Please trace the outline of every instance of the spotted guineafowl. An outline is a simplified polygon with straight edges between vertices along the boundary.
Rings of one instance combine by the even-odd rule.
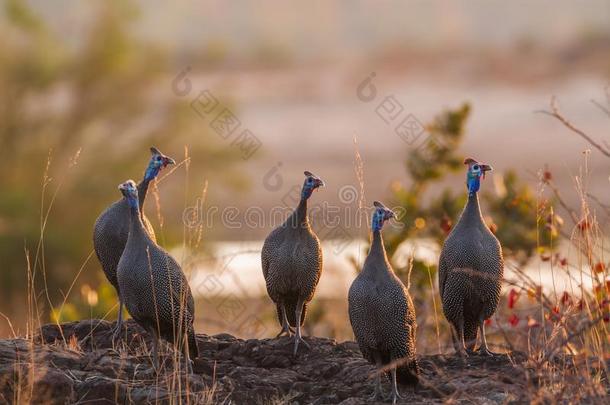
[[[283,224],[271,232],[264,242],[261,256],[263,273],[266,283],[267,292],[277,307],[278,319],[282,328],[278,336],[285,334],[291,336],[291,326],[296,328],[296,334],[294,340],[294,355],[297,354],[298,346],[301,341],[308,347],[310,346],[301,338],[301,327],[304,322],[308,302],[312,301],[322,270],[322,253],[319,240],[311,228],[307,214],[307,202],[313,191],[325,184],[322,180],[306,170],[305,173],[306,178],[302,188],[300,201],[297,208]]]
[[[444,315],[451,324],[453,344],[458,355],[466,355],[466,348],[473,350],[476,344],[478,328],[481,335],[480,355],[491,355],[487,345],[485,333],[485,320],[492,316],[496,310],[499,299],[503,274],[503,257],[500,243],[484,222],[481,213],[477,194],[480,187],[480,183],[486,172],[493,169],[488,165],[482,164],[471,158],[467,158],[464,162],[467,166],[467,178],[468,200],[459,220],[448,236],[444,243],[439,260],[439,286]]]
[[[129,210],[126,199],[120,199],[108,207],[98,218],[95,223],[93,237],[94,249],[109,282],[115,287],[119,300],[118,318],[114,332],[115,337],[119,336],[122,326],[123,305],[117,280],[117,267],[127,241],[129,225],[127,221]],[[154,147],[150,149],[152,155],[142,181],[138,184],[139,208],[141,212],[150,182],[155,179],[161,170],[170,164],[175,164],[174,160],[164,155]],[[151,224],[143,213],[142,218],[146,231],[154,242],[155,234]]]
[[[138,191],[135,182],[130,180],[118,186],[129,206],[128,215],[125,220],[129,225],[129,236],[117,268],[117,277],[122,299],[130,315],[135,321],[153,336],[153,352],[155,367],[158,367],[158,338],[160,337],[176,345],[179,349],[183,349],[189,370],[192,370],[190,359],[199,357],[193,326],[194,314],[194,302],[189,284],[179,264],[163,249],[157,245],[147,232],[141,218],[138,201]]]
[[[397,381],[403,385],[417,386],[419,369],[415,355],[416,325],[415,309],[407,289],[395,274],[387,257],[381,232],[384,222],[394,217],[394,213],[378,201],[374,202],[375,210],[372,220],[372,244],[362,270],[351,285],[348,296],[349,316],[353,331],[364,358],[379,368],[386,366],[391,367],[392,387],[392,399],[394,404],[399,396]],[[381,394],[381,378],[378,374],[372,399],[376,400]]]

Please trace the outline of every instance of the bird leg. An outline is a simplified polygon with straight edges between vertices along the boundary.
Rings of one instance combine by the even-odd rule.
[[[397,386],[396,367],[393,367],[391,371],[392,379],[392,401],[393,405],[397,403],[397,399],[402,399],[402,398],[399,393]]]
[[[372,395],[368,398],[369,401],[374,402],[381,398],[381,399],[385,399],[385,398],[381,385],[381,378],[382,372],[378,370],[377,372],[374,391]],[[381,360],[377,359],[376,364],[378,369],[381,369],[382,365]]]
[[[304,341],[301,335],[301,316],[303,308],[304,302],[305,301],[299,300],[297,304],[296,311],[295,310],[296,318],[296,329],[294,350],[293,355],[296,356],[298,349],[299,342],[302,342],[309,350],[311,346],[305,341]]]
[[[479,325],[481,337],[481,345],[479,349],[478,353],[483,356],[492,356],[496,353],[491,352],[488,347],[486,339],[485,330],[485,321],[481,319]]]
[[[157,372],[159,371],[159,359],[158,352],[159,346],[158,335],[155,329],[151,328],[152,335],[153,339],[152,337],[153,365],[154,367]]]
[[[183,353],[186,365],[188,375],[189,374],[193,374],[193,360],[191,360],[189,352],[188,339],[186,335],[185,335],[183,347]]]
[[[292,335],[292,331],[289,324],[287,317],[285,306],[283,304],[279,307],[281,308],[282,318],[282,329],[276,336],[277,339],[285,334],[289,337],[293,336]]]
[[[384,394],[381,387],[381,373],[379,373],[376,377],[375,386],[373,394],[367,399],[372,402],[376,401],[380,399],[385,399]]]
[[[120,338],[121,332],[122,332],[123,320],[123,303],[121,299],[119,297],[119,306],[117,320],[115,327],[113,331],[113,338],[112,336],[113,341]]]
[[[189,336],[188,332],[182,334],[182,351],[184,360],[188,375],[189,374],[193,374],[193,361],[190,357]]]
[[[464,331],[463,320],[460,320],[456,325],[452,324],[452,336],[455,350],[457,355],[461,357],[466,357],[467,353],[465,349],[464,336]]]

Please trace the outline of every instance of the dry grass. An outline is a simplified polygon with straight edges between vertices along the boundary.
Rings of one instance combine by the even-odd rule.
[[[523,367],[528,389],[527,395],[533,403],[578,402],[604,402],[609,393],[608,368],[610,357],[610,277],[607,256],[609,235],[599,226],[596,212],[590,201],[600,202],[587,191],[587,154],[582,169],[573,179],[581,204],[577,209],[566,206],[549,172],[540,173],[540,195],[549,190],[568,213],[571,221],[571,230],[565,235],[570,244],[543,261],[541,266],[548,266],[554,278],[557,273],[567,276],[572,282],[570,291],[558,291],[554,283],[550,290],[544,290],[534,276],[508,260],[507,267],[514,276],[506,280],[507,294],[503,297],[501,307],[489,327],[490,341],[497,350],[526,353],[527,361]],[[47,364],[39,363],[41,350],[63,350],[78,355],[83,353],[80,343],[73,337],[65,337],[51,346],[34,339],[44,322],[45,305],[53,307],[46,285],[45,251],[44,238],[47,221],[55,199],[61,188],[61,179],[47,203],[48,189],[51,183],[48,172],[52,161],[50,155],[41,186],[40,237],[34,252],[25,249],[27,284],[26,300],[27,316],[25,339],[29,348],[27,356],[13,363],[12,398],[3,400],[23,404],[33,397],[37,372]],[[137,344],[118,343],[113,349],[119,359],[142,359],[142,369],[127,377],[120,367],[116,370],[117,401],[119,386],[127,387],[128,394],[144,386],[154,385],[162,393],[156,401],[167,403],[195,403],[199,404],[230,403],[230,398],[218,398],[215,374],[211,384],[202,390],[192,390],[180,353],[166,345],[161,346],[162,358],[168,359],[157,373],[148,373],[153,358],[150,349],[142,338]],[[424,297],[416,297],[419,326],[419,353],[448,352],[448,330],[438,304],[436,287],[430,275],[430,289]],[[321,320],[334,335],[351,336],[343,308],[337,310],[337,303],[320,301],[324,315]],[[188,275],[196,261],[185,253],[198,251],[203,235],[203,222],[195,229],[184,226],[182,263]],[[356,143],[356,173],[361,189],[359,205],[365,207],[363,166]],[[586,135],[561,116],[554,103],[551,114],[571,130],[589,140]],[[153,188],[161,237],[163,241],[163,217],[156,182]],[[60,306],[64,306],[86,264],[91,258],[92,251],[80,267]],[[190,157],[186,148],[184,159],[177,167],[184,166],[188,175]],[[14,339],[18,339],[9,317],[0,313],[10,327]],[[270,403],[289,403],[293,397],[275,398]],[[199,199],[205,200],[208,186],[205,182]],[[272,311],[267,319],[270,325],[276,325]],[[536,214],[539,224],[545,223],[538,210]],[[185,190],[185,210],[188,205],[188,190]],[[41,277],[44,289],[37,290]],[[448,402],[460,396],[454,393]],[[602,209],[602,214],[608,216],[608,211]],[[163,181],[171,172],[158,181]],[[72,379],[78,378],[67,374]]]

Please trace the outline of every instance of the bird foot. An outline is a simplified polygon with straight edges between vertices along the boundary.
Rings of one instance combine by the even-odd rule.
[[[187,358],[186,363],[187,374],[191,375],[194,374],[193,370],[193,366],[194,362],[192,360],[188,359]]]
[[[117,341],[123,340],[122,339],[122,325],[118,325],[118,323],[112,331],[112,340],[113,344]]]
[[[375,389],[375,390],[367,399],[368,402],[376,402],[379,400],[386,400],[390,398],[384,394],[383,391]]]
[[[398,390],[397,390],[393,392],[391,396],[393,405],[395,405],[398,399],[402,399],[403,397],[399,394]]]
[[[497,355],[497,353],[492,352],[487,348],[482,347],[484,348],[480,348],[477,353],[479,356],[488,357],[492,357]]]
[[[299,343],[300,342],[302,342],[305,347],[307,347],[308,350],[311,350],[311,348],[309,344],[301,337],[299,336],[295,336],[295,344],[293,354],[295,357],[297,354]]]

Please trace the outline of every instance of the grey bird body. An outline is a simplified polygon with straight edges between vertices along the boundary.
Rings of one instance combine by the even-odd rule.
[[[351,285],[348,298],[350,320],[354,334],[364,358],[378,367],[385,366],[397,361],[399,365],[393,372],[401,384],[415,385],[418,380],[418,364],[415,356],[416,326],[415,310],[410,296],[406,288],[394,272],[388,260],[380,230],[374,230],[372,244],[362,270]],[[378,394],[379,382],[374,393]]]
[[[129,227],[129,206],[125,199],[120,199],[108,207],[96,220],[93,233],[93,243],[96,254],[106,277],[116,290],[119,298],[119,307],[115,335],[118,336],[122,326],[123,304],[117,279],[117,267],[128,239]],[[173,164],[173,160],[163,155],[155,148],[151,148],[152,156],[151,161],[143,179],[137,186],[139,208],[145,229],[152,241],[156,242],[155,232],[150,222],[142,211],[150,182],[164,165]],[[149,172],[153,166],[157,164],[156,171]]]
[[[300,329],[304,322],[308,303],[312,300],[321,275],[323,262],[321,249],[319,240],[311,228],[307,215],[307,198],[302,198],[298,206],[289,218],[279,227],[273,230],[265,240],[261,254],[262,268],[268,294],[276,305],[279,323],[282,327],[280,334],[286,333],[290,335],[290,326],[296,328],[297,332],[295,339],[295,355],[301,338]]]
[[[500,243],[482,220],[477,193],[472,193],[458,222],[447,238],[443,246],[439,261],[439,286],[444,315],[452,326],[452,334],[456,351],[463,353],[465,348],[474,349],[479,328],[482,341],[481,349],[483,354],[489,354],[484,331],[484,321],[495,313],[499,299],[503,274],[503,258]]]
[[[179,265],[170,254],[155,243],[146,230],[137,207],[129,207],[129,214],[126,220],[129,224],[129,236],[117,268],[117,279],[123,301],[131,317],[153,336],[155,359],[157,348],[157,338],[160,337],[184,349],[189,348],[185,352],[193,358],[197,357],[198,353],[193,326],[194,314],[194,302],[189,284]]]
[[[127,242],[129,231],[129,222],[124,220],[129,217],[129,207],[125,198],[115,202],[106,209],[97,219],[94,228],[93,239],[95,252],[102,266],[104,273],[111,284],[118,290],[118,284],[116,274],[116,270],[121,256]],[[142,220],[146,231],[152,240],[156,242],[155,232],[150,222],[146,216],[142,213]],[[138,184],[140,200],[140,210],[142,209],[146,194],[147,184],[143,181]]]

